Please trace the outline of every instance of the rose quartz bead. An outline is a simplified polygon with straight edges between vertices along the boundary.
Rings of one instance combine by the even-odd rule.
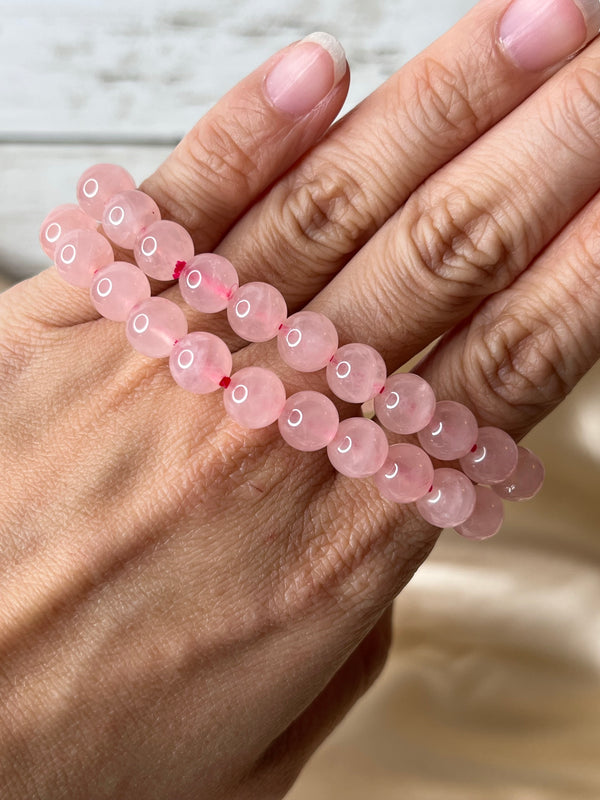
[[[40,243],[44,251],[49,258],[53,259],[58,240],[63,236],[75,230],[87,229],[96,231],[98,224],[75,204],[65,204],[57,207],[46,216],[40,228]]]
[[[411,434],[423,429],[429,424],[435,411],[436,401],[433,389],[424,379],[417,375],[410,373],[398,373],[387,378],[383,392],[375,396],[374,407],[376,415],[382,425],[391,431],[403,434]]]
[[[145,355],[156,357],[163,357],[169,355],[175,342],[187,334],[187,320],[182,310],[173,302],[165,298],[156,296],[145,300],[133,307],[127,319],[126,326],[126,334],[129,341],[134,348]]]
[[[180,291],[183,297],[190,306],[204,313],[215,313],[226,308],[231,297],[239,286],[239,280],[237,272],[231,263],[225,258],[216,254],[204,253],[196,256],[186,265],[181,274],[179,280]]]
[[[301,311],[294,314],[287,319],[278,334],[278,348],[281,358],[294,369],[303,372],[313,372],[326,366],[333,356],[338,347],[338,336],[334,325],[325,315],[310,311]]]
[[[328,445],[333,439],[338,429],[339,421],[338,411],[332,401],[321,393],[314,391],[301,391],[288,398],[278,419],[278,426],[283,439],[291,446],[302,451],[315,451]]]
[[[369,345],[358,343],[350,343],[339,348],[327,365],[326,376],[329,387],[336,396],[348,402],[363,403],[372,398],[383,389],[387,375],[387,370],[385,362],[379,353]]]
[[[120,192],[113,196],[105,207],[102,219],[102,225],[106,234],[112,242],[123,248],[132,249],[139,234],[143,229],[160,219],[160,213],[157,204],[148,195],[136,190]]]
[[[191,392],[202,394],[210,393],[218,388],[223,378],[230,376],[232,367],[232,355],[225,343],[219,337],[207,332],[192,332],[178,340],[171,351],[169,364],[171,373],[176,382],[183,388]]]
[[[341,473],[350,477],[361,478],[375,474],[382,466],[386,459],[388,452],[388,444],[386,435],[378,424],[364,417],[351,417],[340,422],[336,435],[327,448],[329,459],[334,468]]]
[[[395,502],[402,503],[408,503],[416,501],[428,493],[433,483],[434,468],[430,458],[422,449],[412,444],[403,443],[390,445],[387,458],[383,466],[374,476],[374,481],[382,496]]]
[[[516,469],[518,458],[518,451],[516,443],[507,433],[498,428],[492,427],[483,427],[479,429],[476,447],[459,460],[464,473],[476,483],[487,484],[501,483]]]
[[[476,497],[475,488],[471,481],[461,472],[453,469],[443,468],[434,471],[432,490],[417,502],[417,508],[423,519],[436,526],[443,528],[455,527],[465,522],[474,510]]]
[[[232,295],[227,306],[227,317],[234,332],[247,341],[256,342],[268,341],[274,337],[287,315],[287,308],[284,297],[275,287],[263,282],[249,282],[239,287]]]
[[[136,266],[127,262],[113,262],[97,271],[93,276],[90,288],[90,296],[92,304],[103,317],[116,321],[126,321],[132,308],[138,303],[151,296],[151,289],[148,279]]]
[[[89,287],[95,271],[114,261],[114,254],[112,248],[106,238],[94,230],[85,229],[72,231],[61,238],[55,250],[55,262],[57,270],[63,279],[73,285],[80,287]]]
[[[229,416],[244,427],[253,429],[266,427],[276,421],[281,413],[286,401],[285,390],[281,380],[270,370],[259,367],[247,367],[240,370],[233,375],[229,386],[225,389],[223,397],[225,409]]]
[[[504,518],[504,510],[502,501],[492,489],[486,486],[475,485],[476,499],[474,511],[463,524],[455,526],[456,532],[467,538],[481,540],[494,536],[501,528]]]
[[[469,409],[459,403],[451,401],[442,401],[437,403],[434,415],[429,424],[422,430],[418,432],[418,439],[424,450],[431,455],[441,460],[451,460],[460,458],[468,453],[477,442],[478,428],[476,418]]]
[[[519,501],[531,499],[539,492],[543,484],[545,472],[542,462],[536,455],[526,448],[518,446],[518,461],[516,469],[505,481],[492,486],[493,491],[501,498],[512,501]]]
[[[80,178],[77,185],[77,199],[82,210],[95,220],[102,220],[106,203],[116,194],[135,189],[135,182],[132,176],[122,167],[112,164],[97,164],[87,169]]]
[[[182,226],[175,222],[166,220],[160,220],[144,228],[139,234],[134,244],[134,255],[136,262],[142,271],[149,276],[159,280],[167,281],[173,280],[176,266],[180,261],[182,265],[192,260],[194,253],[194,246],[191,236]]]

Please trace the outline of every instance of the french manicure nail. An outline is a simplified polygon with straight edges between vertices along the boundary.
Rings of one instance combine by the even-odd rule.
[[[499,35],[501,46],[516,65],[528,71],[540,71],[558,64],[575,53],[600,30],[600,0],[513,0],[500,22]]]
[[[266,78],[265,90],[271,102],[277,109],[299,117],[307,113],[313,108],[338,84],[345,74],[347,68],[345,54],[341,45],[332,35],[322,32],[317,32],[306,37],[289,49],[281,60],[277,62]]]

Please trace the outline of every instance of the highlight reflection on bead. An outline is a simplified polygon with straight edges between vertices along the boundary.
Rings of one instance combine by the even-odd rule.
[[[171,351],[169,364],[171,373],[175,381],[186,390],[199,394],[209,393],[219,388],[222,378],[230,376],[232,367],[232,356],[226,344],[219,337],[207,332],[191,332],[178,340]]]
[[[420,447],[407,443],[391,444],[386,460],[381,468],[374,476],[374,481],[382,496],[392,501],[400,503],[409,503],[420,499],[428,493],[432,485],[434,474],[434,468],[430,458]]]
[[[229,323],[234,332],[247,341],[256,342],[263,342],[272,339],[287,316],[287,307],[283,296],[275,287],[263,282],[249,282],[241,286],[232,294],[227,306],[227,315]]]
[[[103,229],[112,242],[123,248],[132,249],[141,230],[156,221],[160,220],[160,213],[157,205],[154,200],[147,195],[136,190],[122,192],[111,197],[104,209],[102,220]]]
[[[493,491],[501,498],[512,501],[521,501],[531,499],[539,492],[543,485],[545,472],[543,464],[539,458],[530,450],[518,445],[518,461],[516,469],[505,481],[492,486]]]
[[[443,468],[434,471],[433,485],[431,491],[417,502],[417,508],[422,517],[431,524],[443,528],[452,528],[464,523],[473,512],[475,505],[476,497],[475,488],[471,481],[461,472],[455,469]]]
[[[190,306],[204,313],[215,313],[226,308],[231,297],[239,286],[239,280],[237,272],[231,263],[222,256],[211,253],[196,255],[184,268],[179,277],[179,286],[182,296]]]
[[[458,459],[464,456],[470,451],[477,441],[478,429],[476,418],[471,411],[462,404],[452,401],[442,401],[437,403],[433,417],[428,425],[422,430],[417,433],[420,445],[428,454],[441,460],[451,460]]]
[[[278,419],[278,426],[283,439],[294,448],[303,451],[315,451],[328,445],[336,434],[339,422],[339,416],[336,408],[332,401],[320,392],[312,391],[301,391],[288,398]]]
[[[56,268],[63,279],[75,286],[86,288],[90,286],[95,271],[113,262],[114,258],[113,250],[108,240],[95,230],[86,229],[82,230],[77,229],[62,237],[59,241],[54,254]]]
[[[173,279],[173,273],[178,262],[186,263],[192,260],[194,255],[194,247],[192,239],[188,232],[179,224],[169,220],[159,220],[143,228],[134,242],[134,256],[137,264],[144,273],[153,278],[165,281]]]
[[[135,182],[132,176],[122,167],[112,164],[97,164],[87,169],[81,176],[77,185],[77,196],[79,205],[84,212],[97,221],[102,220],[104,209],[108,201],[116,194],[135,189]]]
[[[116,321],[126,321],[132,308],[137,304],[151,296],[151,289],[147,277],[133,264],[126,262],[114,262],[100,269],[94,274],[90,288],[90,298],[93,305],[103,317]]]
[[[283,324],[277,336],[277,341],[279,353],[284,362],[300,372],[309,372],[316,371],[326,366],[333,356],[338,346],[338,334],[332,322],[322,314],[310,311],[300,311],[289,317]]]
[[[326,376],[329,387],[336,396],[348,402],[363,403],[371,399],[380,392],[386,382],[387,372],[385,362],[381,356],[375,349],[368,345],[360,343],[350,343],[337,349],[327,365]]]
[[[52,210],[43,221],[40,230],[40,243],[47,256],[54,260],[55,249],[60,239],[67,234],[75,230],[87,229],[96,231],[97,223],[85,213],[76,204],[63,204]]]
[[[247,367],[240,370],[233,375],[229,384],[224,390],[223,399],[225,409],[229,416],[241,425],[252,429],[266,427],[276,421],[282,411],[286,400],[284,387],[280,379],[270,370],[259,367]]]
[[[363,417],[351,417],[340,422],[336,435],[327,448],[328,456],[331,463],[339,472],[350,477],[363,478],[375,474],[382,466],[388,454],[388,445],[387,438],[381,427],[371,420]]]
[[[126,323],[126,336],[132,346],[143,354],[154,357],[163,357],[169,355],[175,342],[187,334],[187,320],[182,310],[173,302],[165,298],[157,296],[143,301],[135,305],[128,316]]]
[[[376,416],[383,426],[396,433],[405,434],[415,433],[426,427],[432,419],[436,405],[436,399],[432,388],[423,378],[412,373],[397,373],[388,377],[383,391],[375,396],[374,407]]]

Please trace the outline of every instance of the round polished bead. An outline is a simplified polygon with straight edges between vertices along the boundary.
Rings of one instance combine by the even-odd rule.
[[[402,503],[414,502],[427,494],[432,486],[434,473],[434,468],[430,458],[422,449],[414,445],[405,443],[391,445],[385,462],[381,469],[374,475],[374,481],[382,496],[395,502]]]
[[[178,263],[185,264],[193,259],[194,253],[194,245],[191,236],[182,226],[175,222],[167,220],[159,220],[142,229],[134,243],[134,257],[141,270],[150,277],[164,281],[173,280],[176,267]]]
[[[476,447],[460,459],[460,464],[464,473],[475,482],[488,485],[502,482],[513,472],[517,465],[518,459],[518,451],[516,443],[507,433],[498,428],[492,427],[481,427],[478,432]]]
[[[40,243],[44,251],[49,258],[53,259],[58,240],[63,236],[75,230],[82,229],[97,230],[97,223],[75,204],[63,204],[52,210],[45,218],[40,229]]]
[[[356,478],[363,478],[375,474],[382,466],[386,459],[388,452],[388,444],[386,435],[378,424],[364,417],[353,417],[341,421],[335,436],[327,448],[329,459],[334,468],[344,475]]]
[[[102,220],[104,209],[108,201],[116,194],[135,189],[135,182],[132,176],[122,167],[114,164],[97,164],[87,169],[80,178],[77,185],[77,199],[82,210],[95,220]]]
[[[333,358],[327,363],[326,376],[329,387],[336,396],[345,401],[357,403],[363,403],[371,399],[383,389],[387,375],[386,365],[380,354],[371,346],[360,343],[350,343],[339,348],[334,354]]]
[[[330,361],[338,347],[338,337],[336,329],[332,322],[324,315],[317,312],[307,311],[301,311],[292,315],[286,320],[278,334],[278,348],[281,358],[291,367],[301,372],[313,372],[326,366]]]
[[[147,277],[133,264],[126,262],[113,262],[95,272],[90,288],[90,296],[92,304],[103,317],[116,321],[126,321],[132,308],[138,303],[143,301],[151,296],[151,288]]]
[[[288,398],[278,419],[278,426],[283,439],[294,448],[303,451],[316,451],[328,445],[334,438],[338,429],[339,421],[338,411],[332,401],[321,393],[309,390],[296,393]]]
[[[287,307],[282,294],[274,287],[267,283],[261,282],[249,282],[239,287],[232,295],[227,306],[227,315],[230,325],[234,332],[247,341],[256,342],[268,341],[274,337],[287,315]]]
[[[458,526],[465,522],[474,511],[476,497],[475,488],[471,481],[461,472],[453,469],[444,468],[435,470],[431,490],[424,497],[417,501],[417,509],[425,521],[442,528],[449,528]]]
[[[512,501],[519,501],[531,499],[539,492],[543,484],[545,472],[542,462],[536,455],[526,448],[518,446],[518,462],[516,468],[506,480],[492,486],[493,491],[501,498]]]
[[[270,370],[259,367],[246,367],[235,373],[223,394],[224,407],[229,416],[244,427],[253,429],[266,427],[278,419],[286,402],[285,389],[280,379]]]
[[[133,307],[127,319],[126,326],[126,334],[129,341],[134,348],[145,355],[156,357],[163,357],[169,355],[175,342],[187,334],[187,320],[182,310],[173,302],[165,298],[157,296],[145,300]]]
[[[153,199],[142,192],[134,190],[119,193],[111,197],[104,209],[102,220],[103,229],[111,241],[123,248],[132,249],[138,236],[143,229],[160,219],[160,212],[157,205]]]
[[[474,511],[465,522],[455,527],[456,532],[469,539],[482,540],[494,536],[501,528],[504,518],[504,511],[503,502],[490,487],[479,485],[475,486],[476,498]]]
[[[219,255],[211,253],[204,253],[196,256],[186,265],[179,277],[179,285],[182,296],[190,306],[204,313],[215,313],[226,308],[231,297],[239,286],[239,280],[237,272],[231,263],[225,258]]]
[[[375,395],[374,407],[376,416],[383,426],[391,431],[402,434],[410,434],[418,432],[427,426],[435,413],[436,399],[432,388],[424,379],[417,375],[410,373],[397,373],[388,377],[382,393]]]
[[[171,373],[175,381],[183,388],[193,393],[202,394],[210,393],[218,388],[223,378],[230,376],[232,367],[232,356],[226,344],[219,337],[207,332],[192,332],[184,336],[176,342],[171,351],[169,364]]]
[[[73,285],[80,287],[90,287],[95,271],[114,261],[114,254],[111,246],[107,239],[95,230],[85,229],[71,231],[61,238],[55,250],[55,264],[58,272],[64,280]]]
[[[467,454],[473,447],[477,441],[478,429],[476,418],[471,411],[462,404],[452,401],[442,401],[437,403],[433,417],[427,426],[422,430],[418,432],[418,438],[421,445],[426,452],[441,460],[449,460],[458,459]]]

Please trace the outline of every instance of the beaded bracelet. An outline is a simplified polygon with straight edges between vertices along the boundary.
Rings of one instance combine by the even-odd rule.
[[[152,357],[167,357],[174,380],[186,390],[202,395],[222,387],[225,412],[246,428],[263,428],[277,421],[283,439],[296,450],[313,451],[326,447],[330,463],[344,475],[359,478],[372,477],[382,496],[397,503],[414,503],[422,517],[434,526],[453,528],[464,537],[485,540],[499,531],[504,517],[503,500],[530,500],[542,488],[544,465],[531,451],[517,445],[507,433],[495,427],[478,427],[474,414],[462,404],[446,400],[437,402],[431,385],[413,372],[388,375],[383,357],[367,344],[351,343],[340,347],[335,326],[325,315],[302,310],[288,317],[284,296],[270,284],[256,281],[240,285],[236,269],[227,259],[212,253],[195,254],[191,235],[177,223],[161,219],[155,200],[135,188],[133,177],[118,165],[100,164],[86,170],[77,184],[78,204],[61,205],[46,217],[39,232],[42,247],[66,282],[89,289],[92,304],[104,318],[125,322],[127,339],[139,352]],[[340,421],[336,406],[325,394],[303,390],[287,398],[282,381],[273,371],[260,367],[246,367],[231,375],[233,357],[225,343],[211,332],[189,332],[182,308],[162,296],[152,297],[148,276],[161,280],[178,280],[182,297],[195,309],[208,314],[225,310],[233,331],[248,342],[264,342],[276,337],[281,359],[300,372],[325,371],[330,391],[342,400],[361,404],[372,399],[378,423],[360,415]],[[382,426],[397,434],[416,434],[421,447],[407,443],[389,444]],[[111,243],[132,251],[136,264],[115,260]],[[453,468],[434,469],[430,456],[442,461],[458,461],[463,471]]]

